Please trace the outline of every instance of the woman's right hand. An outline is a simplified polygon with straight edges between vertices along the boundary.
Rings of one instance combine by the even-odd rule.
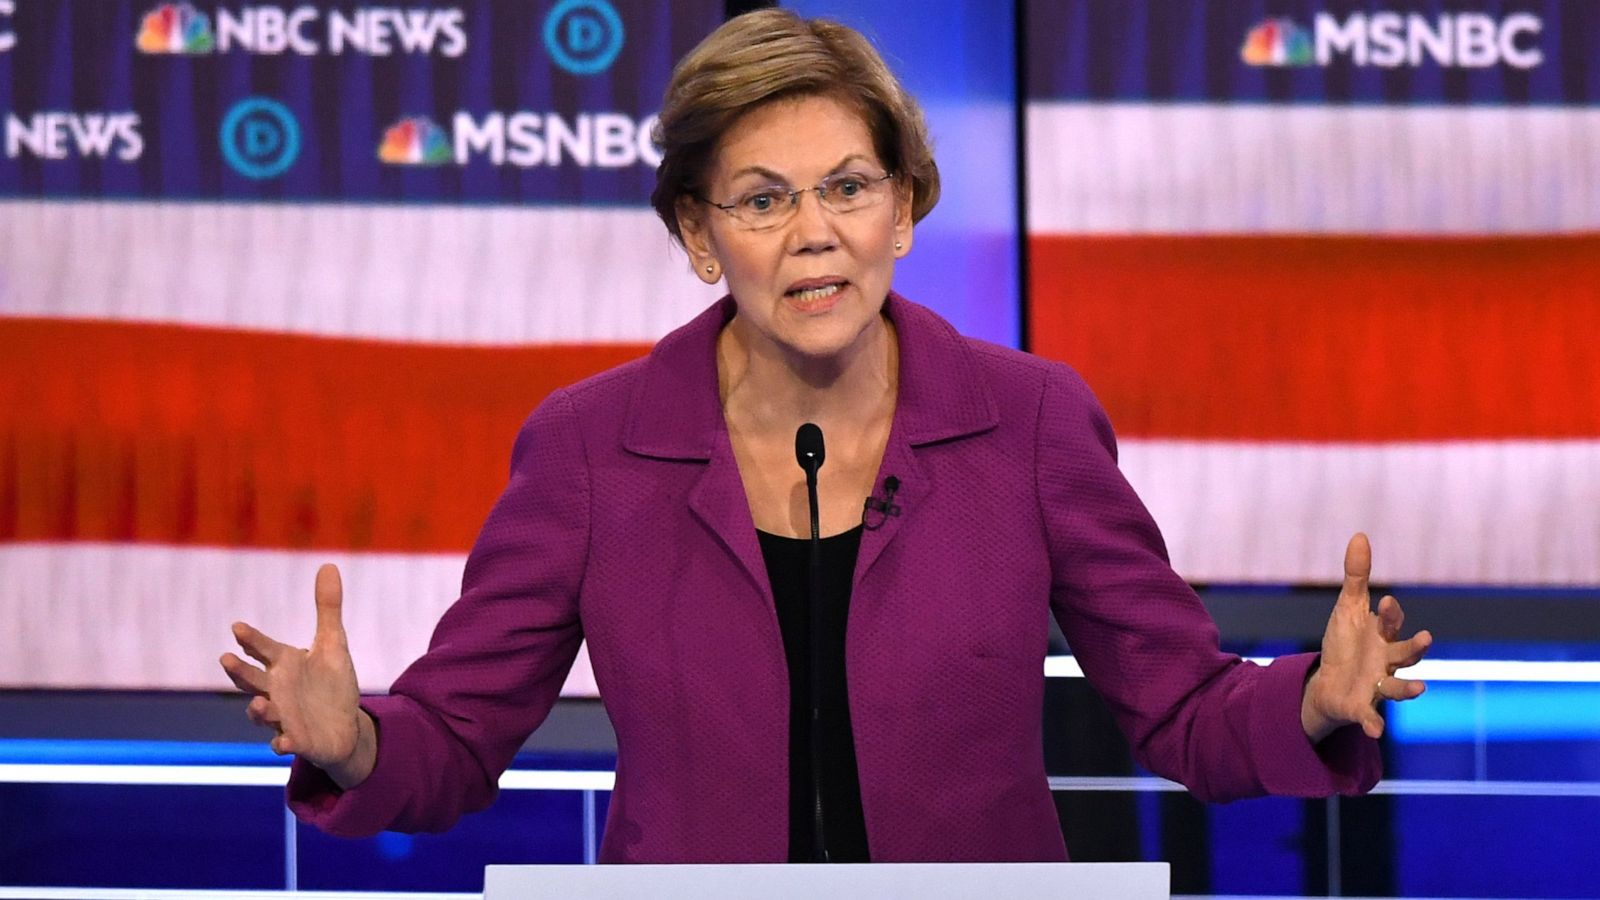
[[[315,595],[317,615],[315,632],[309,650],[281,643],[243,622],[234,622],[232,631],[243,651],[265,668],[252,665],[230,652],[222,654],[220,663],[236,687],[253,696],[246,710],[252,722],[276,730],[270,746],[278,754],[294,754],[324,770],[341,788],[350,789],[369,776],[376,762],[376,728],[370,716],[360,708],[358,683],[342,622],[342,589],[338,568],[326,563],[317,571]]]

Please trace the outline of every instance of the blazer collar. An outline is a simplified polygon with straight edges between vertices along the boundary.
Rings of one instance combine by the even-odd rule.
[[[725,428],[720,404],[716,366],[716,337],[737,310],[731,296],[726,296],[686,324],[662,338],[649,354],[632,397],[623,434],[624,448],[636,454],[655,458],[709,460]],[[954,327],[930,310],[891,292],[883,309],[896,328],[899,344],[899,384],[893,429],[913,447],[985,431],[998,425],[998,411],[974,351]]]

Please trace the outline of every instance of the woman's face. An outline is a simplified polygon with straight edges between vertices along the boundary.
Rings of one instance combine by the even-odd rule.
[[[868,127],[856,112],[832,98],[813,96],[775,101],[750,111],[723,136],[706,181],[705,199],[724,205],[745,197],[748,212],[790,203],[783,191],[810,188],[830,178],[836,198],[877,191],[878,202],[838,212],[824,207],[815,191],[803,190],[791,215],[778,214],[779,224],[756,228],[709,204],[686,200],[679,205],[680,223],[697,274],[709,283],[724,275],[748,337],[806,357],[831,357],[853,346],[869,328],[874,327],[891,284],[895,260],[910,250],[912,240],[910,192],[898,189],[899,179],[865,184],[851,174],[875,180],[888,173],[877,155]],[[858,205],[840,200],[839,207]]]

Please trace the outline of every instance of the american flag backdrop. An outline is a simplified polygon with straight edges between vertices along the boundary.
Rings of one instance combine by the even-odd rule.
[[[1372,536],[1375,577],[1393,583],[1560,586],[1600,584],[1600,5],[1580,0],[1429,0],[1173,3],[1162,0],[1034,0],[1026,5],[1026,161],[1031,349],[1074,364],[1102,399],[1121,438],[1121,465],[1162,526],[1179,572],[1197,582],[1336,582],[1345,541],[1358,529]]]
[[[347,626],[364,689],[383,688],[423,649],[437,616],[458,595],[463,557],[505,480],[512,441],[522,420],[549,390],[633,357],[712,301],[647,204],[656,162],[647,134],[673,63],[722,20],[722,2],[498,2],[486,0],[389,6],[19,0],[0,26],[15,42],[0,58],[0,108],[6,153],[0,171],[0,687],[226,688],[217,662],[236,618],[297,644],[310,640],[313,574],[321,561],[338,562],[345,576]],[[581,664],[571,687],[593,688]]]

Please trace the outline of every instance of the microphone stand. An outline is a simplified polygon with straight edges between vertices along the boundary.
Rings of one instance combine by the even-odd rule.
[[[821,558],[818,489],[818,472],[825,458],[823,436],[819,427],[809,422],[800,426],[796,436],[796,458],[805,472],[809,505],[810,539],[808,590],[808,620],[810,641],[809,706],[810,718],[809,745],[812,778],[813,806],[813,862],[831,862],[826,843],[821,784],[821,694],[820,647],[822,636],[822,613]]]

